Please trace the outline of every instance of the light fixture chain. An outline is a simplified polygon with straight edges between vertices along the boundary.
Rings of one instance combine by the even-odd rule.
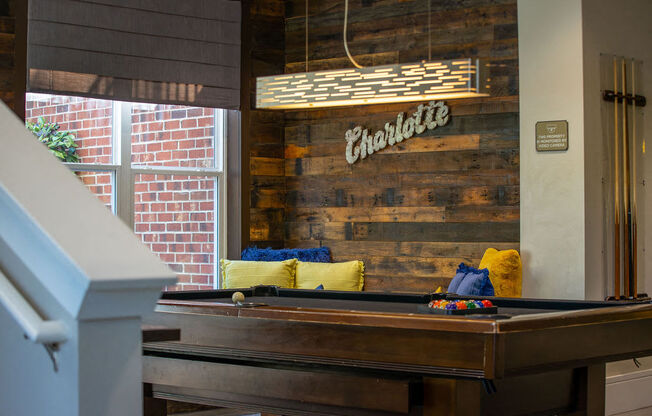
[[[305,71],[309,73],[308,45],[309,46],[308,38],[309,32],[309,18],[308,14],[309,8],[309,0],[306,0],[305,5]]]
[[[353,58],[350,53],[348,48],[347,35],[348,12],[348,0],[345,0],[345,4],[344,23],[343,33],[344,45],[346,53],[351,62],[353,63],[355,67],[359,68],[363,68],[363,66],[359,65]]]
[[[428,2],[428,60],[430,61],[432,60],[431,51],[431,38],[432,40],[431,31],[431,1],[433,0],[427,0]]]

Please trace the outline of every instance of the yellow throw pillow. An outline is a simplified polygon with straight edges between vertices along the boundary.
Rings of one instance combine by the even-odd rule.
[[[364,283],[364,262],[356,260],[347,262],[333,263],[303,262],[298,260],[296,268],[296,288],[301,289],[314,289],[321,285],[327,290],[356,291],[362,290]]]
[[[478,269],[488,268],[489,272],[489,277],[494,287],[495,292],[495,296],[504,297],[520,297],[522,292],[522,265],[519,253],[513,249],[499,251],[493,248],[489,248],[485,252]]]
[[[229,289],[234,288],[247,288],[257,285],[275,285],[284,288],[294,288],[295,269],[297,260],[293,259],[277,262],[255,261],[245,261],[221,259],[222,278],[223,288]]]

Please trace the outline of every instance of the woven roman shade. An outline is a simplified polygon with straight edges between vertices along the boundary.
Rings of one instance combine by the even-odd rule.
[[[240,108],[240,31],[241,1],[222,0],[29,0],[28,23],[28,91],[67,94],[126,101],[165,103],[233,109]]]

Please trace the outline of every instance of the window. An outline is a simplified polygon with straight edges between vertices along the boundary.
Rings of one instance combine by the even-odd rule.
[[[225,191],[224,164],[226,128],[226,110],[173,105],[128,103],[78,97],[38,94],[27,94],[26,109],[26,121],[36,121],[41,115],[49,122],[57,122],[63,131],[68,130],[75,134],[80,162],[66,164],[96,196],[139,235],[144,243],[178,274],[179,284],[167,290],[188,290],[214,288],[218,287],[218,259],[224,256],[226,248],[224,199]]]

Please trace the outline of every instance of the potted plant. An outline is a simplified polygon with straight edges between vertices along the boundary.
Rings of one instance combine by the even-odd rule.
[[[60,127],[56,122],[46,123],[43,117],[39,117],[37,123],[26,122],[26,127],[38,138],[40,142],[44,143],[48,148],[56,157],[65,162],[79,162],[79,157],[75,151],[78,146],[75,142],[75,138],[74,134],[68,131],[59,131]]]

